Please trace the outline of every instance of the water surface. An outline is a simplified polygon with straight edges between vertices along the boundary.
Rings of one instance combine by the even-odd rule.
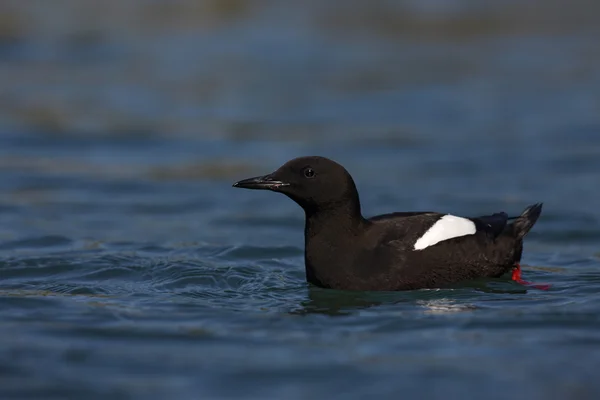
[[[383,398],[596,399],[600,394],[600,210],[600,59],[596,5],[528,8],[515,2],[484,2],[489,8],[437,2],[373,2],[369,8],[354,0],[334,8],[315,1],[288,5],[239,1],[152,3],[107,1],[102,6],[65,0],[58,6],[45,2],[9,2],[0,6],[0,338],[0,393],[2,398],[174,398]],[[311,287],[304,280],[302,210],[279,194],[231,189],[233,181],[271,171],[293,156],[321,154],[343,163],[357,180],[365,215],[404,210],[434,210],[472,216],[504,210],[513,216],[534,202],[545,202],[542,216],[526,240],[523,279],[553,285],[549,292],[525,288],[505,278],[473,282],[451,289],[385,293],[342,292]]]

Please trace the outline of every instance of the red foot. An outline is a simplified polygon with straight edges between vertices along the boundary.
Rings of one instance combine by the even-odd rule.
[[[512,280],[513,280],[520,284],[533,287],[534,288],[541,290],[547,290],[551,287],[548,285],[534,284],[526,281],[521,278],[521,267],[519,263],[516,263],[512,273]]]

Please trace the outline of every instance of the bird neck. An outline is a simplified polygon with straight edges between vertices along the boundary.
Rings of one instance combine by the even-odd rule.
[[[361,236],[363,227],[368,223],[362,216],[358,204],[341,204],[336,207],[316,210],[312,212],[306,211],[305,236],[305,268],[307,281],[321,287],[332,287],[333,283],[345,279],[353,260],[353,251],[356,247],[356,239]]]
[[[360,209],[360,204],[357,199],[349,199],[349,200],[337,203],[331,203],[326,206],[312,209],[305,209],[306,219],[306,223],[305,230],[306,238],[313,237],[320,233],[336,231],[341,234],[348,233],[355,233],[365,222]]]

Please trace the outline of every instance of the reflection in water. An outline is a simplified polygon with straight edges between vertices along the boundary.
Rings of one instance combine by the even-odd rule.
[[[291,311],[291,314],[305,315],[308,314],[324,314],[332,316],[337,316],[348,315],[358,309],[364,309],[383,304],[385,300],[390,301],[392,296],[381,294],[374,294],[370,292],[355,292],[332,290],[318,288],[311,285],[308,288],[308,300],[302,301],[299,308]]]
[[[410,307],[415,304],[425,308],[426,312],[435,314],[468,311],[478,309],[478,305],[472,304],[472,300],[477,298],[478,293],[495,294],[522,294],[534,289],[527,288],[507,279],[491,279],[465,282],[447,289],[432,289],[392,292],[365,292],[341,291],[318,288],[311,285],[308,288],[308,300],[302,301],[297,309],[290,312],[298,315],[315,314],[322,314],[334,316],[350,315],[358,311],[378,306],[392,306],[399,310],[405,305]]]
[[[453,300],[446,298],[441,299],[427,300],[418,300],[416,303],[420,306],[426,308],[425,313],[432,314],[444,314],[461,312],[472,311],[478,309],[478,307],[472,304],[463,304],[458,301]]]
[[[390,292],[365,292],[341,291],[318,288],[311,285],[308,289],[308,300],[301,302],[300,307],[290,313],[303,315],[308,314],[323,314],[333,316],[349,315],[361,310],[365,310],[373,307],[385,305],[395,307],[397,311],[402,309],[404,305],[411,306],[416,303],[419,304],[428,304],[431,302],[444,301],[446,295],[450,292],[447,290],[425,290]]]

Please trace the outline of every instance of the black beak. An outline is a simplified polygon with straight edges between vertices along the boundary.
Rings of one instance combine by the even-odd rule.
[[[237,182],[233,184],[233,187],[244,188],[248,189],[271,190],[275,190],[281,187],[288,186],[290,184],[277,180],[273,179],[272,175],[266,175],[257,177],[245,179]]]

